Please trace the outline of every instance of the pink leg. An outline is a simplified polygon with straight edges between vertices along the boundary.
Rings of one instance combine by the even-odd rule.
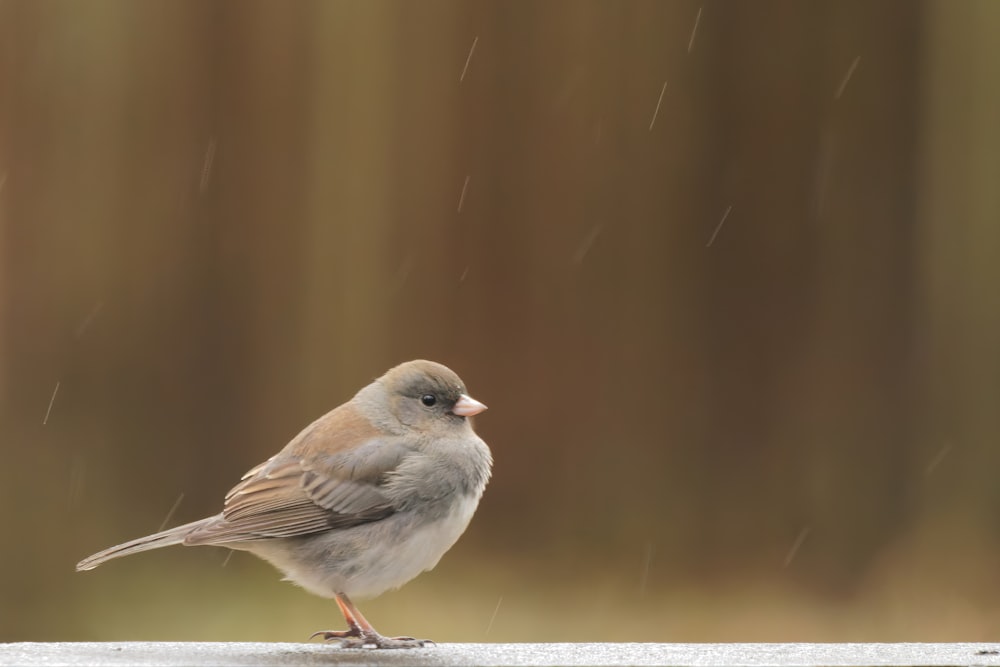
[[[345,593],[336,593],[335,599],[348,625],[348,631],[319,631],[310,637],[322,636],[326,640],[340,639],[342,648],[361,648],[365,646],[373,646],[380,649],[397,648],[412,648],[423,647],[434,643],[429,640],[419,640],[412,637],[400,637],[388,638],[379,634],[353,603]]]

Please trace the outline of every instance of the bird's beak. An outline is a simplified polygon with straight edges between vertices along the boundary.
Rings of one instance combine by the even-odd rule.
[[[479,414],[487,409],[486,405],[474,399],[467,395],[462,394],[459,399],[455,404],[451,411],[453,414],[465,417],[470,417]]]

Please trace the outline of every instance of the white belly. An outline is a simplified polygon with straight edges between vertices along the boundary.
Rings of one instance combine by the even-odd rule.
[[[441,520],[419,525],[410,513],[400,513],[383,520],[347,529],[286,542],[284,546],[294,545],[293,549],[278,549],[275,541],[261,541],[248,546],[251,551],[270,562],[285,574],[285,578],[318,595],[330,597],[337,592],[360,598],[376,596],[388,590],[400,587],[421,573],[434,567],[447,550],[454,544],[467,527],[479,502],[479,494],[459,499]]]

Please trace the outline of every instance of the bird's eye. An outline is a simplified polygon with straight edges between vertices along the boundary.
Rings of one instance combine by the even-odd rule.
[[[424,406],[430,407],[434,406],[437,402],[437,397],[431,394],[426,394],[421,397],[421,401]]]

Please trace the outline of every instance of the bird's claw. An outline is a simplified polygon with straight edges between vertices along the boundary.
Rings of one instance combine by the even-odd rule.
[[[379,636],[375,643],[376,648],[385,649],[394,649],[417,648],[432,646],[436,646],[434,641],[427,639],[418,639],[411,637],[398,637],[388,638]]]
[[[346,631],[318,631],[313,633],[309,638],[311,640],[321,635],[326,642],[334,639],[341,639],[361,636],[359,632],[352,630]]]
[[[358,649],[369,647],[380,649],[398,649],[419,648],[437,645],[432,640],[409,637],[384,637],[378,634],[366,634],[353,630],[345,631],[319,631],[311,635],[310,639],[320,636],[326,641],[339,640],[341,649]]]

